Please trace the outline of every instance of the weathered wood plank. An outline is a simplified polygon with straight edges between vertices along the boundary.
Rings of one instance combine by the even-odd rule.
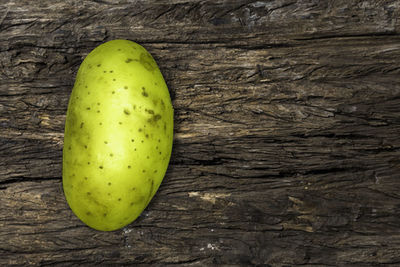
[[[0,185],[0,265],[45,264],[73,265],[116,264],[178,264],[203,266],[217,264],[282,266],[289,265],[316,265],[327,266],[399,264],[400,236],[400,82],[400,1],[306,1],[284,0],[262,1],[43,1],[39,4],[28,1],[5,1],[0,8]],[[68,99],[79,64],[89,51],[102,42],[117,38],[130,39],[142,44],[154,55],[169,85],[175,110],[175,138],[171,165],[156,197],[137,221],[121,230],[108,233],[98,232],[83,225],[71,212],[64,199],[61,182],[63,131]]]

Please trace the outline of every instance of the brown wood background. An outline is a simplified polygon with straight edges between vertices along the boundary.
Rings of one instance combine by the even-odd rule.
[[[400,265],[400,1],[396,0],[278,0],[254,1],[232,0],[203,1],[193,0],[150,1],[130,0],[121,1],[2,0],[0,7],[0,265],[51,265],[152,264],[160,266],[178,264],[200,266],[223,265],[296,266],[352,266]],[[88,52],[103,42],[118,38],[129,39],[140,43],[154,55],[169,85],[175,109],[175,133],[173,154],[168,172],[158,193],[139,219],[124,229],[112,232],[100,232],[88,228],[75,217],[67,205],[62,191],[61,174],[64,123],[68,100],[78,67]]]

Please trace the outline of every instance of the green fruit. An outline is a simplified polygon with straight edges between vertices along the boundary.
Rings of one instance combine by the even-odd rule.
[[[63,157],[63,187],[66,199],[73,212],[87,225],[97,230],[110,231],[123,227],[135,220],[146,207],[156,192],[166,172],[171,154],[173,138],[173,110],[168,89],[161,73],[154,59],[142,46],[127,40],[113,40],[99,46],[89,53],[79,68],[74,87],[71,94],[66,118]]]

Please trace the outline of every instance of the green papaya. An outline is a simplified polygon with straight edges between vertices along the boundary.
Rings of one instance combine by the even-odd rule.
[[[173,108],[167,86],[156,62],[146,49],[134,42],[126,40],[113,40],[100,45],[90,52],[80,66],[70,98],[66,117],[63,154],[63,188],[66,199],[71,209],[80,220],[92,228],[103,231],[112,231],[125,226],[132,222],[141,214],[155,194],[165,175],[171,155],[173,139]]]

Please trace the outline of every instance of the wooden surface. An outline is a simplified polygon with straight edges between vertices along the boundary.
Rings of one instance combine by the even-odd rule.
[[[2,0],[0,7],[0,265],[53,265],[149,264],[163,266],[170,264],[206,266],[223,264],[237,266],[255,265],[264,266],[375,266],[379,264],[400,265],[400,249],[400,1],[362,0],[296,0],[245,1],[239,0],[197,1],[193,0],[149,1],[77,1],[22,1]],[[153,54],[169,86],[175,109],[175,133],[173,153],[169,169],[158,193],[138,220],[120,231],[101,232],[88,228],[73,215],[64,198],[61,180],[63,133],[68,100],[78,67],[88,52],[103,42],[118,38],[129,39],[140,43]]]

